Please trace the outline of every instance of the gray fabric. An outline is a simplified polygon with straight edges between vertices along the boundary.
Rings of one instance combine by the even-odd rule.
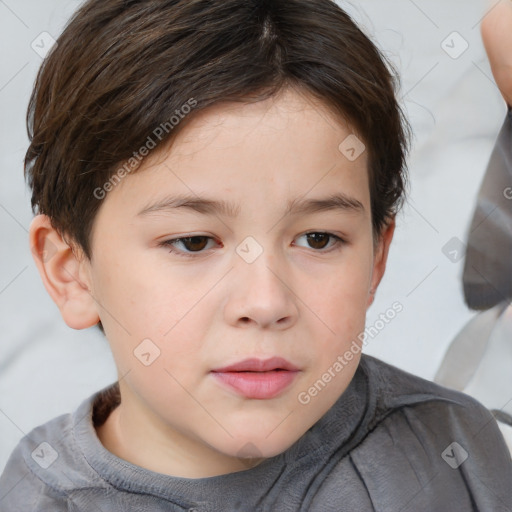
[[[500,317],[507,307],[502,303],[492,308],[479,313],[470,320],[457,335],[451,343],[435,376],[434,381],[449,388],[463,391],[473,378],[489,347],[489,341]],[[510,373],[510,367],[506,371]]]
[[[421,379],[368,356],[364,356],[348,389],[325,415],[289,449],[252,469],[216,477],[196,479],[177,478],[155,473],[133,465],[116,457],[103,447],[96,436],[93,423],[93,403],[100,405],[117,394],[116,384],[84,401],[74,414],[59,417],[33,430],[14,450],[0,479],[0,512],[58,511],[240,511],[395,512],[512,511],[512,462],[502,437],[490,413],[472,398]],[[46,470],[36,462],[37,456],[46,457],[45,447],[36,449],[42,442],[48,442],[59,456]],[[101,406],[94,409],[96,418],[100,413]]]
[[[464,295],[467,304],[471,309],[482,310],[488,309],[502,302],[507,304],[512,298],[512,109],[510,107],[489,162],[478,197],[476,209],[471,224],[466,253],[463,280]]]

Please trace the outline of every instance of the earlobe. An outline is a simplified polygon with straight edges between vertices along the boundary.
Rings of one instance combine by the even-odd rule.
[[[375,249],[371,281],[367,304],[367,309],[373,303],[376,291],[384,275],[390,246],[394,234],[395,226],[395,218],[393,217],[383,229],[381,233]]]
[[[52,226],[49,218],[45,215],[37,215],[30,224],[29,235],[30,245],[34,260],[46,289],[58,307],[64,320],[69,327],[76,329],[83,329],[97,324],[99,320],[96,304],[90,290],[90,285],[87,270],[88,260],[75,254],[70,246]]]

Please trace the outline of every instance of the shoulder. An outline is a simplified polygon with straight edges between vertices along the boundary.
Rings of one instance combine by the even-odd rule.
[[[447,388],[412,374],[368,355],[363,355],[361,361],[361,369],[365,374],[370,387],[370,392],[375,403],[376,415],[379,419],[393,411],[405,406],[415,406],[426,405],[443,408],[468,409],[480,411],[486,418],[492,417],[489,411],[482,406],[477,400],[461,392]]]
[[[403,489],[404,499],[410,496],[409,492],[417,493],[417,500],[424,499],[426,503],[437,502],[442,499],[449,500],[449,495],[454,492],[468,501],[479,505],[479,510],[500,510],[495,508],[499,502],[512,503],[512,463],[509,452],[495,420],[489,411],[474,399],[462,393],[448,389],[399,369],[369,356],[364,356],[361,365],[369,384],[369,402],[368,433],[364,440],[352,454],[352,458],[360,473],[366,475],[365,482],[377,483],[372,492],[383,500],[392,480]],[[384,473],[382,468],[394,468]]]
[[[74,413],[59,416],[35,428],[22,438],[10,456],[0,479],[0,511],[21,510],[28,512],[51,510],[55,512],[73,510],[69,497],[78,489],[88,487],[96,477],[87,463],[75,439],[75,427],[77,421],[90,421],[94,396],[85,399]]]
[[[22,439],[11,454],[0,478],[0,509],[8,511],[13,510],[20,510],[31,512],[42,510],[63,511],[68,510],[65,498],[65,493],[61,487],[52,468],[61,454],[62,448],[68,434],[70,423],[70,415],[62,415],[34,429]]]
[[[373,412],[371,420],[370,430],[383,422],[390,424],[397,420],[395,416],[407,417],[409,428],[417,430],[421,428],[432,433],[438,432],[449,433],[452,437],[472,443],[489,443],[493,438],[500,447],[503,440],[493,416],[482,404],[475,399],[461,392],[449,389],[419,377],[369,356],[365,355],[360,363],[369,383],[369,398]]]

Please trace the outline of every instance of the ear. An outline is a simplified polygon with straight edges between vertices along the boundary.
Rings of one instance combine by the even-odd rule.
[[[37,215],[31,222],[29,233],[30,245],[34,260],[44,285],[46,289],[58,307],[64,320],[68,326],[74,329],[83,329],[98,324],[99,318],[95,301],[90,292],[90,284],[89,274],[90,264],[88,259],[80,254],[75,254],[70,246],[53,227],[49,218],[45,215]]]
[[[383,228],[375,247],[372,274],[368,299],[367,308],[373,303],[376,291],[385,272],[389,249],[394,234],[395,226],[395,218],[393,217]]]

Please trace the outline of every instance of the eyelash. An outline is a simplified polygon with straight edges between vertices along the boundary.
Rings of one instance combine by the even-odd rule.
[[[195,235],[193,236],[183,237],[166,240],[160,243],[159,246],[169,249],[169,252],[181,257],[189,258],[193,258],[205,252],[205,250],[188,252],[177,250],[175,248],[175,244],[194,238],[206,238],[210,240],[214,239],[205,235]],[[299,238],[304,236],[316,234],[326,235],[335,241],[332,247],[326,250],[324,249],[318,250],[312,249],[318,253],[329,253],[333,251],[338,250],[347,243],[344,239],[334,234],[329,232],[312,231],[302,234]]]

